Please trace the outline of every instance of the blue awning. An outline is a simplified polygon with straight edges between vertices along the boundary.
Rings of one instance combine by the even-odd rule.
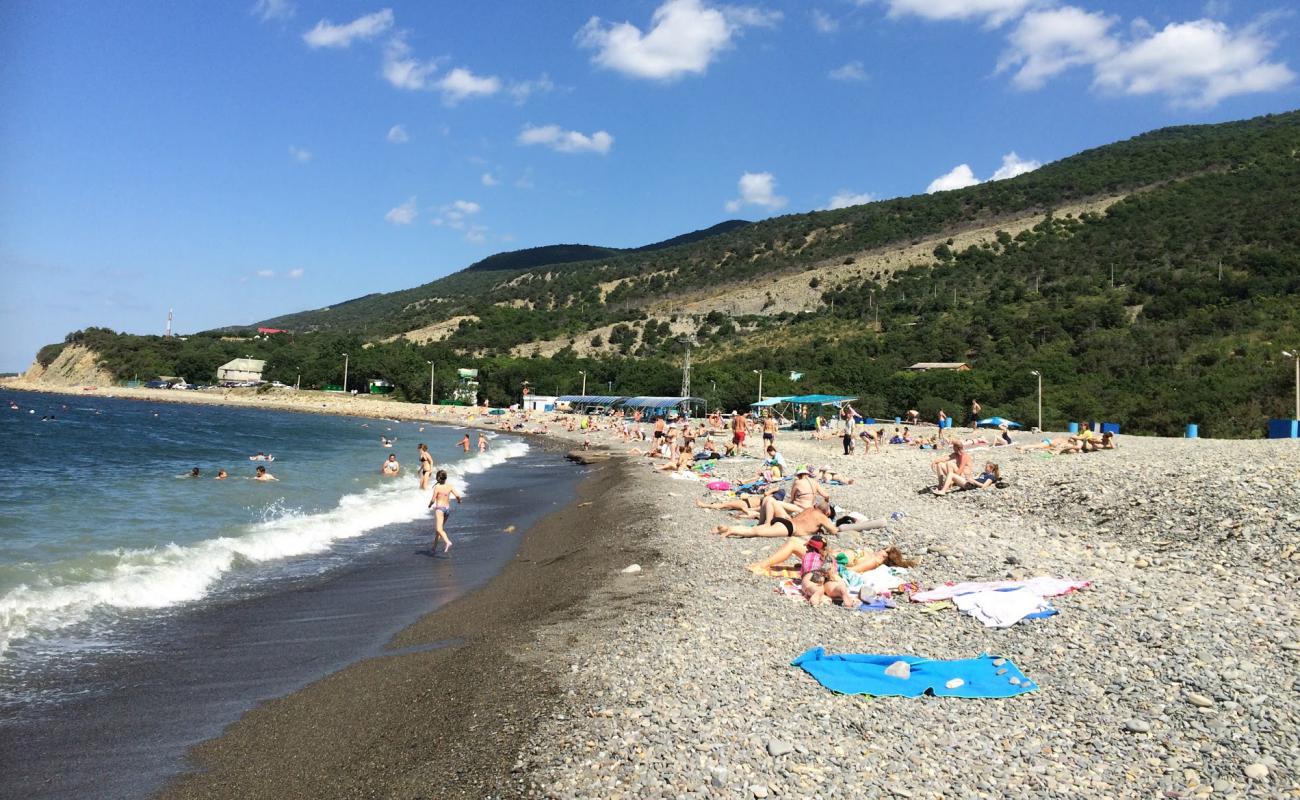
[[[623,399],[621,405],[626,408],[644,408],[659,409],[670,408],[693,403],[703,403],[704,399],[693,397],[647,397],[632,397]]]
[[[784,398],[783,402],[798,405],[837,405],[846,402],[852,401],[857,399],[856,397],[819,394],[811,394],[809,395],[796,396]]]
[[[770,397],[761,401],[750,404],[750,407],[771,407],[789,401],[791,397]]]
[[[556,398],[556,402],[561,402],[579,406],[598,406],[607,407],[615,405],[621,401],[627,399],[626,396],[597,396],[575,395],[567,395]]]
[[[978,421],[977,425],[984,426],[995,427],[1005,423],[1010,427],[1021,427],[1020,423],[997,416],[993,416]]]

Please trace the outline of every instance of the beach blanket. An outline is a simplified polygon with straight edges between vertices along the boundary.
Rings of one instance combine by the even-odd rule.
[[[1027,617],[1049,610],[1050,606],[1044,597],[1028,588],[986,591],[956,595],[953,600],[959,610],[978,620],[987,627],[1006,628]]]
[[[950,599],[957,595],[1002,589],[1028,588],[1041,597],[1049,597],[1061,595],[1090,586],[1092,581],[1046,576],[1040,576],[1025,580],[1013,580],[990,582],[976,582],[950,583],[927,591],[911,594],[911,601],[925,603]]]
[[[888,566],[883,564],[873,569],[861,574],[862,587],[867,589],[873,594],[888,594],[906,583],[905,575],[909,571],[905,568]]]
[[[938,696],[973,698],[1005,698],[1025,693],[1038,688],[1011,661],[983,654],[977,658],[950,660],[937,660],[905,655],[861,654],[829,655],[820,646],[804,652],[791,663],[803,669],[826,688],[842,694],[866,694],[876,696],[916,697],[928,693]],[[898,661],[906,662],[911,670],[908,678],[902,678],[887,674],[885,670]],[[958,679],[960,684],[949,688]]]

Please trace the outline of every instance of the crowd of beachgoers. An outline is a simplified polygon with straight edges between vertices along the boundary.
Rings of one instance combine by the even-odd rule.
[[[546,723],[519,762],[541,795],[557,797],[796,796],[1276,796],[1295,792],[1300,712],[1297,691],[1300,456],[1291,442],[1155,439],[1080,431],[1059,435],[917,422],[866,426],[848,405],[808,431],[795,430],[774,414],[675,420],[618,414],[506,415],[492,422],[502,429],[561,436],[583,450],[625,454],[628,496],[609,500],[659,512],[629,514],[661,557],[619,576],[611,593],[645,598],[646,614],[627,611],[589,651],[572,654],[570,697],[587,703]]]

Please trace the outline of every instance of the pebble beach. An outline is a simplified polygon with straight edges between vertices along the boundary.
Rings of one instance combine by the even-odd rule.
[[[884,452],[841,456],[839,442],[783,431],[776,442],[789,464],[828,465],[855,483],[829,488],[835,505],[874,517],[900,512],[887,530],[831,536],[834,545],[873,549],[890,543],[919,561],[907,578],[929,589],[949,582],[1012,580],[1048,575],[1092,581],[1089,587],[1050,600],[1058,615],[991,629],[952,608],[936,610],[896,594],[896,608],[876,613],[813,605],[776,592],[780,579],[752,574],[744,566],[774,552],[782,539],[723,539],[709,532],[728,513],[697,508],[694,501],[714,497],[703,480],[670,478],[608,431],[575,435],[551,420],[545,438],[553,447],[589,447],[611,460],[593,467],[601,488],[565,511],[554,554],[520,565],[537,596],[550,596],[557,580],[582,589],[544,613],[535,608],[491,652],[529,676],[527,704],[483,682],[472,708],[500,707],[508,737],[489,724],[456,728],[461,753],[477,738],[497,744],[479,773],[422,768],[400,736],[353,731],[365,750],[313,763],[314,772],[289,785],[273,782],[274,766],[246,782],[236,773],[264,742],[284,743],[337,700],[312,686],[231,728],[266,728],[242,747],[211,743],[205,751],[244,753],[227,764],[204,763],[220,779],[201,790],[201,773],[176,796],[267,796],[311,789],[314,796],[623,798],[1016,797],[1300,797],[1300,452],[1295,441],[1192,440],[1121,436],[1115,451],[1059,456],[1002,448],[975,451],[975,460],[998,462],[1008,486],[936,497],[929,493],[931,451],[885,446]],[[957,659],[987,654],[1010,660],[1037,685],[1033,692],[1000,699],[840,695],[824,688],[790,661],[814,646],[828,651]],[[495,426],[501,418],[366,399],[303,396],[277,400],[278,408]],[[430,713],[427,706],[405,710],[360,664],[351,676],[369,705],[401,721]],[[741,484],[758,472],[756,457],[719,461],[716,476]],[[401,686],[432,677],[414,660],[399,673]],[[455,713],[458,688],[441,693],[437,713]],[[173,392],[186,402],[224,402],[195,392]],[[412,740],[439,736],[424,725],[413,727]],[[391,776],[384,765],[400,762],[407,771]]]

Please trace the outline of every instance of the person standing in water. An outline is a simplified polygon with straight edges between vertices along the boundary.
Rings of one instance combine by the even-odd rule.
[[[471,449],[471,444],[470,437],[467,432],[459,443],[459,445],[465,453],[469,453]]]
[[[279,480],[266,470],[266,467],[259,465],[256,469],[256,474],[253,480],[262,481],[275,481]]]
[[[450,512],[450,501],[454,497],[459,505],[461,497],[451,485],[447,483],[447,474],[445,470],[438,470],[436,480],[429,506],[434,509],[437,538],[431,547],[431,551],[436,552],[437,541],[442,540],[444,547],[444,555],[451,549],[452,543],[445,530],[445,522]]]
[[[480,453],[484,453],[488,452],[489,446],[488,440],[483,432],[480,432],[478,436],[478,450]]]
[[[381,473],[386,477],[392,477],[397,476],[400,472],[400,463],[397,461],[396,454],[390,454],[385,462],[381,465]]]
[[[429,480],[433,473],[434,463],[431,455],[428,451],[428,446],[424,443],[418,444],[419,458],[420,489],[423,491],[428,489]]]

